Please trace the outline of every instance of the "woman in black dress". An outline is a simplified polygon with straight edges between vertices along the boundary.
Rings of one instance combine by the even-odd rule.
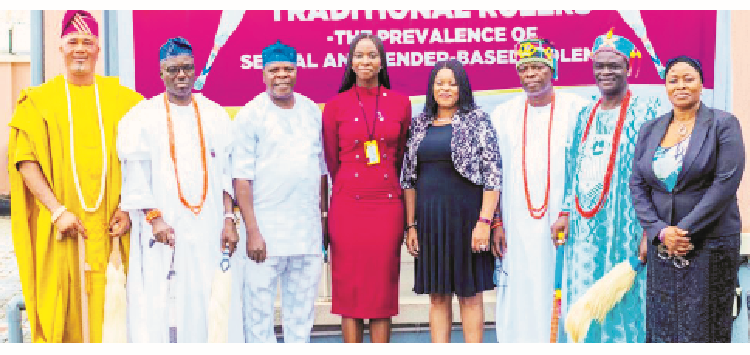
[[[496,135],[487,114],[476,106],[466,73],[458,60],[437,62],[430,75],[424,112],[412,120],[401,176],[401,184],[404,189],[407,215],[407,248],[415,258],[415,293],[430,295],[430,327],[432,342],[450,342],[452,318],[452,295],[456,293],[459,302],[465,342],[481,342],[484,322],[482,292],[493,289],[494,257],[489,251],[491,221],[500,193],[501,182],[500,159]]]

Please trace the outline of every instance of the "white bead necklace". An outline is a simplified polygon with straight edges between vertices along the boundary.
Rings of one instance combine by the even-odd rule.
[[[98,120],[101,136],[102,160],[102,165],[101,182],[99,195],[95,205],[91,208],[87,207],[81,189],[77,169],[74,147],[74,138],[73,119],[71,105],[71,98],[67,80],[64,77],[67,100],[67,105],[70,135],[70,149],[71,163],[73,172],[74,182],[79,200],[82,207],[86,212],[95,212],[100,206],[103,198],[105,187],[105,182],[107,167],[106,144],[102,116],[101,107],[99,98],[98,87],[94,78],[94,86],[96,103],[98,115]]]

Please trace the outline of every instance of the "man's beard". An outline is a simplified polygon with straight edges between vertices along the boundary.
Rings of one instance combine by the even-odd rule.
[[[84,74],[88,72],[86,63],[72,63],[70,67],[70,71],[75,74]]]

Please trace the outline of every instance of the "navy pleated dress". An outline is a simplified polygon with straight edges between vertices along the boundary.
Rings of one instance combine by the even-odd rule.
[[[462,176],[453,166],[451,151],[452,124],[441,126],[430,126],[417,151],[416,215],[419,250],[415,263],[415,282],[414,291],[418,294],[455,294],[462,297],[470,297],[480,292],[493,289],[494,256],[490,252],[472,253],[471,246],[472,232],[478,220],[483,198],[483,186],[474,184]]]

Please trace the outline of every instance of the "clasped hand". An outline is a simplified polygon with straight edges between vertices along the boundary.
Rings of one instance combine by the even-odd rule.
[[[690,237],[687,236],[688,232],[675,226],[669,226],[664,229],[664,235],[663,242],[667,248],[670,255],[675,256],[685,256],[689,251],[694,249],[693,245],[690,241]]]

